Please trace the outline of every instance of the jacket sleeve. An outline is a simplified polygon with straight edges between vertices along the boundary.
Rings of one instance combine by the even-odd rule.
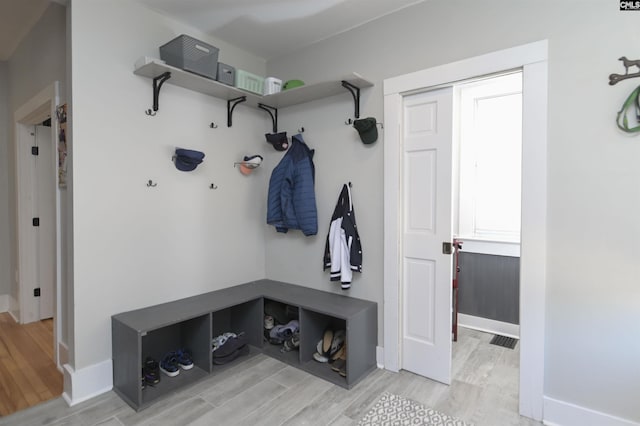
[[[293,173],[293,208],[297,221],[298,226],[306,236],[316,235],[318,230],[316,201],[315,196],[312,158],[308,157],[299,161]]]

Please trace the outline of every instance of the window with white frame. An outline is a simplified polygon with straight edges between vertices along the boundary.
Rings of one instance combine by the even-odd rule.
[[[458,212],[458,236],[463,238],[479,239],[489,241],[520,242],[521,196],[522,114],[522,72],[516,73],[494,77],[457,86],[459,105],[459,117]]]

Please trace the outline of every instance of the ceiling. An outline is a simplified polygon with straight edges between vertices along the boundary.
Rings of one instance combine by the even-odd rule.
[[[0,61],[5,61],[9,59],[24,36],[28,34],[34,25],[40,18],[48,6],[50,2],[49,0],[0,0]]]
[[[316,42],[346,31],[383,16],[425,0],[135,0],[153,9],[181,21],[210,35],[265,59],[273,59]]]
[[[370,21],[425,0],[134,0],[148,7],[246,51],[268,60],[275,58],[359,26]],[[0,61],[8,60],[20,42],[29,32],[42,15],[51,1],[66,5],[66,0],[0,0]]]

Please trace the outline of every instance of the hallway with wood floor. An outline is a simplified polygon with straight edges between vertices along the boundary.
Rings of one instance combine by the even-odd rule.
[[[23,325],[16,323],[9,313],[0,313],[0,416],[5,416],[12,413],[58,397],[62,394],[63,386],[63,375],[55,366],[53,351],[53,320],[50,319]]]

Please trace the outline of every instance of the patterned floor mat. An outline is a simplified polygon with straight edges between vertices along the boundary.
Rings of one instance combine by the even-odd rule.
[[[385,392],[376,403],[372,409],[357,423],[361,426],[410,425],[443,426],[473,426],[455,418],[426,407],[412,400],[396,395]]]

